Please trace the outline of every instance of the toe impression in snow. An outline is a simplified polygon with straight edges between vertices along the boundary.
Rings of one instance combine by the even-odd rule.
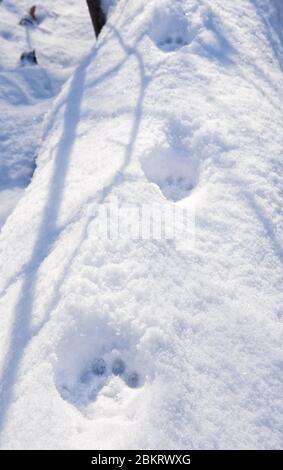
[[[125,371],[126,367],[124,361],[122,359],[118,358],[113,362],[112,369],[113,374],[117,376],[121,376]]]
[[[95,359],[92,365],[92,370],[93,374],[97,376],[101,376],[105,374],[107,369],[107,366],[105,360],[102,358],[99,358]]]

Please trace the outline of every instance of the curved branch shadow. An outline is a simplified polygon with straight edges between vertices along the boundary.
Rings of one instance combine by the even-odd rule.
[[[234,178],[234,182],[243,196],[248,207],[254,215],[256,219],[262,227],[271,248],[271,249],[281,264],[283,264],[283,245],[282,241],[277,233],[271,220],[266,213],[263,208],[257,200],[256,195],[253,190],[249,186],[249,182],[242,178],[238,176]]]
[[[283,265],[283,250],[282,241],[278,236],[275,231],[272,223],[265,213],[263,209],[256,200],[255,195],[248,191],[244,189],[244,195],[247,202],[249,206],[254,213],[258,220],[261,224],[263,228],[270,243],[272,249],[274,253],[280,262]]]
[[[38,271],[42,263],[50,251],[59,232],[57,222],[64,191],[64,182],[68,173],[69,162],[76,136],[76,132],[80,117],[80,110],[84,87],[87,68],[93,56],[92,51],[87,58],[76,71],[70,85],[70,90],[66,100],[63,131],[54,160],[54,167],[48,194],[36,240],[30,260],[20,272],[9,281],[7,288],[16,280],[20,273],[23,277],[23,281],[17,304],[14,311],[14,321],[11,333],[9,347],[3,368],[0,386],[0,433],[2,433],[5,426],[8,411],[13,401],[13,392],[15,383],[20,367],[24,352],[30,341],[41,329],[49,318],[52,311],[59,301],[59,294],[60,288],[71,265],[72,261],[87,233],[88,221],[86,222],[80,242],[75,248],[68,261],[59,281],[55,287],[54,292],[45,317],[40,326],[32,331],[31,324],[32,314],[37,276]],[[110,183],[91,199],[102,203],[114,187],[120,184],[123,180],[123,174],[131,159],[138,134],[142,117],[142,109],[147,81],[146,83],[143,58],[136,49],[128,47],[124,42],[119,32],[112,26],[108,25],[110,29],[116,36],[126,55],[119,63],[96,79],[88,86],[93,86],[105,80],[121,68],[132,54],[136,57],[140,74],[140,88],[134,112],[134,118],[129,141],[126,147],[122,164]],[[53,122],[62,106],[62,102],[55,111]],[[45,137],[49,133],[50,127],[46,131]]]
[[[30,260],[25,266],[25,271],[19,299],[15,308],[14,317],[9,350],[7,354],[3,369],[1,383],[0,410],[0,432],[2,431],[9,406],[12,401],[13,387],[18,371],[22,355],[26,346],[31,338],[31,321],[37,275],[38,269],[48,253],[57,231],[56,224],[63,195],[64,187],[63,183],[66,177],[71,154],[76,135],[76,130],[80,116],[80,108],[83,92],[86,70],[93,54],[92,52],[76,71],[71,82],[64,117],[64,123],[62,135],[54,161],[54,166],[49,188],[49,193],[47,197],[47,202],[44,208],[42,218],[37,237]]]
[[[113,177],[110,183],[97,193],[86,201],[85,205],[87,206],[95,201],[99,204],[102,204],[113,189],[123,183],[123,174],[130,162],[138,135],[142,117],[142,110],[145,93],[148,82],[146,78],[143,59],[140,53],[135,49],[127,47],[120,34],[112,24],[108,24],[109,29],[115,34],[120,44],[126,53],[131,55],[132,53],[136,58],[139,66],[140,78],[140,88],[134,112],[134,118],[129,141],[125,148],[124,156],[122,164]],[[83,241],[86,237],[88,232],[89,223],[93,221],[95,217],[90,218],[92,219],[86,218],[85,224],[79,242],[75,247],[64,269],[59,281],[56,286],[54,292],[51,302],[47,310],[46,318],[42,323],[44,324],[52,311],[59,302],[59,295],[60,289],[75,257]],[[122,66],[128,58],[130,56],[127,56],[126,60],[124,59],[116,66],[94,81],[92,82],[90,86],[96,85],[102,81],[102,77],[108,78],[110,76]],[[39,331],[43,325],[41,324],[39,328],[36,329],[35,334]],[[134,44],[137,46],[138,41]],[[64,226],[60,229],[63,230]]]
[[[283,70],[283,56],[278,46],[279,41],[282,45],[283,49],[283,35],[282,22],[283,18],[281,18],[280,6],[279,4],[277,8],[275,4],[275,11],[278,15],[277,22],[278,30],[272,25],[272,21],[268,21],[261,8],[254,0],[250,0],[253,6],[258,17],[262,23],[264,27],[264,31],[269,44],[274,56],[276,59],[281,70]],[[277,35],[278,42],[273,38]]]

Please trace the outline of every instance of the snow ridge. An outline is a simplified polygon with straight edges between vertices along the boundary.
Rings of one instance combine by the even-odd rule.
[[[280,2],[248,1],[170,0],[121,0],[110,5],[107,23],[95,47],[86,55],[51,106],[33,179],[0,233],[0,436],[1,448],[81,448],[258,449],[282,447],[282,225],[282,101],[282,30],[278,16],[282,13]],[[176,237],[143,237],[133,232],[134,209],[150,208],[156,216],[178,210],[195,211],[195,237],[180,245]],[[132,236],[101,235],[104,218],[114,204],[119,208],[119,222]]]

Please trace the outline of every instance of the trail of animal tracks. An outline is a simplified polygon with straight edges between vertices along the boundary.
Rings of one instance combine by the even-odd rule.
[[[282,164],[283,106],[282,77],[283,55],[281,2],[274,0],[178,0],[123,0],[105,3],[108,20],[96,44],[92,44],[90,19],[81,2],[68,1],[68,16],[62,2],[45,2],[53,14],[31,30],[39,65],[16,68],[16,61],[24,51],[23,42],[26,27],[18,26],[10,33],[0,26],[7,53],[0,75],[0,92],[7,116],[15,116],[14,127],[11,119],[6,122],[7,149],[2,160],[22,167],[26,152],[37,153],[36,169],[27,188],[0,231],[0,443],[2,448],[81,448],[258,449],[282,447],[282,261],[282,201],[283,179]],[[161,220],[163,229],[173,228],[171,214],[186,214],[183,223],[192,230],[180,239],[179,226],[165,236],[156,221]],[[16,22],[24,2],[3,1],[1,12]],[[155,229],[142,225],[144,213],[154,219]],[[59,93],[60,87],[78,61],[76,68]],[[123,236],[116,232],[116,213]],[[44,114],[44,124],[29,124],[36,117],[41,123]],[[105,217],[114,214],[105,230]],[[44,87],[45,77],[53,87]]]

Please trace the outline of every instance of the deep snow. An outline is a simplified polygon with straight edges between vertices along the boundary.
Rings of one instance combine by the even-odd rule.
[[[40,146],[44,118],[51,105],[53,100],[82,57],[93,43],[93,38],[91,22],[83,2],[49,0],[42,5],[36,3],[36,16],[38,20],[38,24],[26,26],[18,24],[24,19],[29,17],[28,10],[33,4],[27,0],[5,0],[0,3],[0,104],[1,108],[0,119],[0,229],[29,182],[35,167],[35,162]],[[34,66],[28,63],[23,66],[20,60],[21,54],[28,52],[35,49],[38,65]]]
[[[281,85],[283,58],[282,29],[282,2],[274,0],[175,0],[118,0],[108,12],[108,20],[95,47],[88,52],[57,98],[47,119],[33,179],[4,226],[0,236],[0,353],[1,381],[0,426],[2,448],[202,448],[282,448],[282,200],[283,178],[282,174],[283,94]],[[99,236],[104,211],[114,200],[120,206],[121,223],[130,223],[131,214],[122,208],[150,207],[162,211],[185,208],[196,213],[195,242],[190,238],[185,246],[174,239]]]

